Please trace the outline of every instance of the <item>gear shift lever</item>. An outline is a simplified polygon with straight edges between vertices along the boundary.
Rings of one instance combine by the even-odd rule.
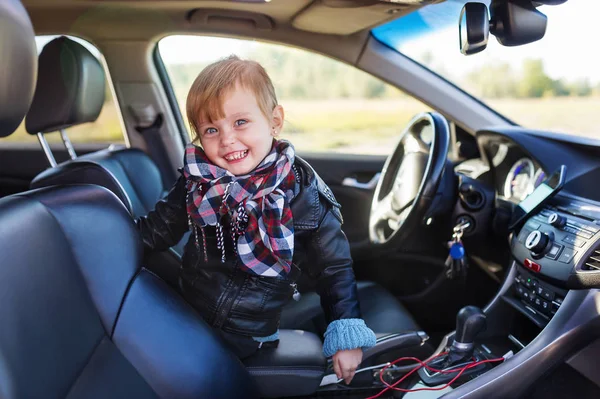
[[[456,320],[456,329],[453,343],[448,349],[447,355],[434,361],[430,365],[435,368],[448,369],[463,363],[471,361],[475,347],[474,342],[477,335],[486,328],[486,317],[482,310],[474,306],[466,306],[458,312]],[[439,374],[431,375],[424,369],[420,369],[418,373],[424,383],[431,386],[447,382],[454,376],[449,374]]]
[[[475,306],[466,306],[460,310],[456,316],[456,332],[454,335],[454,340],[448,354],[449,356],[454,352],[461,355],[462,358],[470,358],[473,354],[475,338],[481,331],[485,330],[485,315],[482,310]]]

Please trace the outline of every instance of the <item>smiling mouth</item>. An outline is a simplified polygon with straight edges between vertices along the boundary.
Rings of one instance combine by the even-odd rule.
[[[237,161],[244,159],[247,155],[248,154],[248,150],[244,150],[242,151],[238,151],[227,154],[223,157],[226,161],[230,162]]]

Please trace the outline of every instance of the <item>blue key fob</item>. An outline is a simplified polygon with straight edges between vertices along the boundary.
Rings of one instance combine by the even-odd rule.
[[[455,260],[459,260],[463,258],[464,258],[465,254],[464,246],[460,243],[453,243],[450,249],[450,256]]]

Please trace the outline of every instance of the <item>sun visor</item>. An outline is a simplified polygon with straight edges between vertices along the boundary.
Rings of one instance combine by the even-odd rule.
[[[432,0],[327,0],[320,0],[315,2],[293,18],[292,25],[297,29],[318,33],[342,35],[349,35],[375,26],[409,13],[430,3],[436,2]]]

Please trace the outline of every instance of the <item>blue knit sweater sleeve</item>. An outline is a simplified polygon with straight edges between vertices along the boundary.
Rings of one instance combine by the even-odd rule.
[[[333,321],[328,326],[324,336],[323,354],[327,357],[330,357],[340,350],[347,350],[359,348],[365,349],[374,346],[376,342],[376,337],[373,331],[365,325],[364,320],[356,318],[351,319],[341,319]]]

